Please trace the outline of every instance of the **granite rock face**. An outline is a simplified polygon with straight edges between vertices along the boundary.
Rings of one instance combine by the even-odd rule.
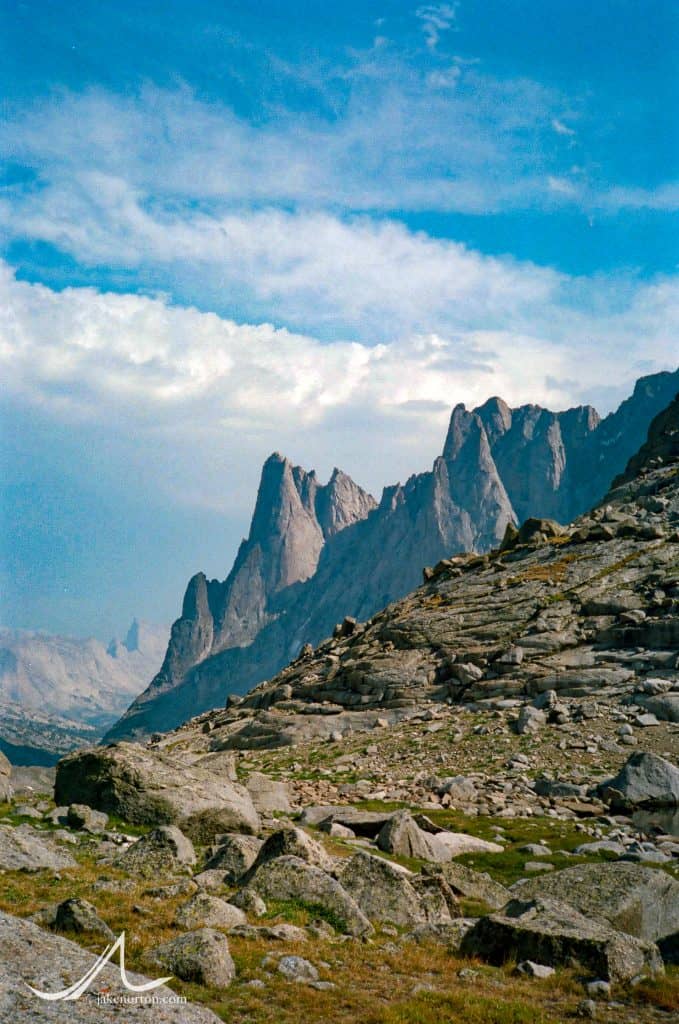
[[[611,698],[631,704],[659,691],[666,696],[679,692],[676,662],[679,645],[679,580],[676,569],[679,528],[679,485],[675,461],[660,462],[650,449],[638,476],[612,490],[598,507],[566,527],[536,518],[485,555],[466,554],[444,559],[425,574],[426,582],[403,599],[347,631],[342,628],[315,649],[305,651],[278,675],[254,688],[237,705],[196,718],[166,742],[193,747],[200,741],[203,750],[250,749],[291,745],[316,738],[336,741],[353,733],[397,724],[421,714],[426,705],[517,701],[516,729],[522,732],[528,720],[544,729],[565,715],[564,702],[579,698]],[[668,798],[634,797],[635,803],[675,803],[676,784],[671,782]],[[678,770],[668,763],[663,775],[673,777]]]
[[[318,644],[347,615],[363,621],[418,586],[423,565],[433,565],[459,551],[484,552],[498,546],[509,526],[530,516],[567,522],[597,501],[644,439],[651,419],[667,405],[679,388],[679,371],[640,379],[631,397],[603,421],[590,406],[554,413],[532,405],[513,410],[496,397],[470,412],[461,404],[454,408],[443,450],[430,471],[413,476],[405,483],[385,488],[379,505],[337,469],[326,486],[319,485],[315,477],[276,454],[264,466],[249,538],[241,546],[231,573],[223,583],[197,575],[189,582],[181,617],[174,625],[163,668],[106,737],[117,739],[173,728],[199,712],[225,703],[228,694],[240,694],[277,672],[309,643]]]
[[[617,982],[627,981],[640,974],[654,975],[664,969],[658,949],[654,944],[631,936],[582,915],[566,903],[541,897],[533,900],[512,900],[498,913],[482,918],[465,936],[462,946],[464,952],[478,956],[492,963],[502,964],[510,960],[529,960],[552,967],[576,963],[596,977]]]
[[[113,1024],[121,1021],[121,1007],[113,1001],[130,996],[122,982],[118,963],[109,963],[103,968],[93,989],[75,1001],[48,1002],[40,1000],[26,989],[26,983],[41,991],[56,992],[86,974],[96,962],[96,956],[73,942],[44,930],[29,921],[0,912],[0,1020],[33,1024]],[[219,1018],[207,1008],[199,1005],[178,1002],[175,994],[164,985],[153,991],[158,998],[156,1004],[125,1005],[124,1020],[133,1024],[218,1024]],[[96,1000],[96,991],[105,986],[111,997],[111,1005]],[[152,980],[129,970],[128,976],[133,984],[140,985]]]
[[[668,938],[679,931],[679,883],[667,873],[632,863],[615,862],[611,863],[577,865],[555,872],[551,875],[524,881],[514,887],[515,893],[522,899],[543,896],[567,902],[587,918],[607,921],[616,929],[653,942]]]

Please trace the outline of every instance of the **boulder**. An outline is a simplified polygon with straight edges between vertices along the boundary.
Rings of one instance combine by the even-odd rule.
[[[196,861],[196,855],[192,842],[175,826],[159,826],[135,842],[116,859],[118,864],[132,874],[150,877],[157,875],[187,872]]]
[[[310,961],[295,955],[286,955],[279,960],[277,969],[286,979],[298,982],[317,981],[319,977],[318,971]]]
[[[69,931],[77,933],[89,933],[99,935],[108,940],[114,940],[115,936],[111,928],[100,918],[95,906],[86,900],[78,898],[70,898],[59,904],[56,909],[54,927],[60,931]]]
[[[172,973],[182,980],[216,988],[227,988],[236,977],[236,970],[231,956],[227,937],[220,932],[210,928],[201,928],[162,944],[147,952],[144,958],[147,962],[156,964]]]
[[[7,802],[11,800],[13,795],[13,787],[11,783],[12,765],[4,754],[0,750],[0,802]]]
[[[636,752],[630,756],[618,775],[599,786],[599,795],[615,810],[623,811],[646,806],[679,806],[679,770],[673,764],[656,754],[643,752]]]
[[[0,1020],[38,1024],[103,1024],[134,1024],[219,1024],[219,1018],[208,1008],[191,1002],[177,1003],[177,994],[164,985],[153,990],[154,1005],[130,1001],[130,992],[123,986],[118,961],[110,962],[103,967],[88,994],[77,1000],[45,1001],[33,996],[26,988],[27,984],[41,991],[58,994],[67,985],[87,974],[96,963],[96,954],[25,919],[20,919],[0,911]],[[127,969],[127,976],[132,984],[140,986],[153,980]],[[94,993],[104,989],[111,998],[111,1003],[96,1003]]]
[[[70,854],[60,848],[49,836],[27,824],[16,827],[0,825],[0,869],[12,871],[38,871],[44,869],[57,870],[76,867],[76,862]]]
[[[245,781],[245,785],[251,797],[256,810],[261,813],[280,812],[290,813],[293,809],[290,800],[289,787],[283,782],[274,780],[259,772],[252,772]]]
[[[403,867],[376,856],[360,851],[343,863],[338,873],[339,879],[345,889],[368,918],[379,921],[411,928],[432,919],[443,920],[451,918],[450,910],[438,900],[433,914],[414,883],[417,876]]]
[[[85,803],[90,807],[116,815],[131,823],[152,824],[175,824],[197,841],[209,841],[216,833],[232,831],[257,833],[261,823],[248,791],[242,786],[199,766],[186,764],[165,753],[132,743],[120,743],[108,746],[80,750],[66,756],[57,765],[55,785],[55,803],[60,804]]]
[[[635,695],[635,702],[644,707],[661,721],[679,723],[679,692],[672,692],[660,695],[650,696],[645,696]]]
[[[66,813],[66,821],[69,827],[78,830],[82,830],[94,834],[102,832],[105,830],[108,824],[108,815],[103,812],[95,810],[83,804],[71,804]]]
[[[608,923],[616,929],[648,941],[657,942],[679,931],[679,883],[665,872],[626,862],[579,864],[556,872],[549,876],[518,883],[512,887],[512,894],[524,899],[542,896],[565,901],[586,917]]]
[[[377,812],[362,810],[348,806],[340,806],[327,805],[323,806],[310,806],[305,808],[300,818],[300,824],[319,825],[323,822],[335,822],[351,829],[358,836],[370,838],[375,838],[387,821],[392,817],[394,812],[387,811]]]
[[[288,827],[273,832],[262,845],[248,874],[246,880],[263,864],[282,856],[293,856],[327,871],[332,871],[334,867],[334,861],[326,852],[323,846],[300,828]]]
[[[333,917],[339,930],[355,935],[365,935],[374,931],[365,914],[340,882],[317,866],[310,864],[298,857],[286,855],[262,863],[249,879],[247,888],[254,891],[264,899],[300,901],[305,904],[322,908]]]
[[[512,895],[509,890],[494,880],[486,873],[479,872],[461,864],[451,861],[438,867],[424,870],[440,871],[455,895],[484,902],[493,909],[498,909],[506,904],[510,900]]]
[[[395,855],[422,859],[430,861],[440,861],[445,851],[443,847],[437,847],[436,837],[431,835],[420,829],[409,812],[405,810],[396,813],[384,824],[377,837],[377,846],[384,851]]]
[[[232,834],[219,837],[217,847],[209,858],[205,865],[205,870],[218,870],[222,872],[223,880],[228,883],[234,883],[240,880],[253,865],[263,845],[263,841],[256,837],[247,835]]]
[[[480,919],[463,939],[462,952],[499,965],[511,960],[530,960],[553,967],[574,964],[597,977],[616,982],[624,982],[642,974],[654,974],[664,970],[660,953],[654,944],[618,931],[599,921],[589,920],[568,904],[540,897],[533,900],[512,899],[500,912]]]
[[[175,922],[178,927],[190,930],[202,927],[209,927],[222,928],[228,930],[238,925],[246,924],[247,920],[245,913],[240,909],[224,900],[204,892],[198,892],[189,901],[178,908],[175,917]]]

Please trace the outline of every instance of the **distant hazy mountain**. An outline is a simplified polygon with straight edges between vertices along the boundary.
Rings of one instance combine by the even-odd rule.
[[[43,633],[0,628],[0,747],[14,763],[52,764],[58,755],[88,740],[93,741],[118,718],[131,699],[161,664],[168,637],[168,629],[135,621],[123,641],[114,639],[107,647],[96,639],[80,640]]]
[[[412,590],[421,580],[421,568],[459,551],[487,551],[501,539],[508,522],[541,515],[567,523],[598,501],[644,440],[652,418],[670,403],[679,388],[679,371],[640,378],[630,398],[603,420],[590,405],[556,413],[532,404],[513,410],[498,397],[469,412],[460,404],[453,411],[442,455],[435,460],[432,470],[385,489],[378,505],[344,474],[336,469],[328,485],[320,486],[315,477],[276,453],[265,462],[249,537],[241,545],[232,571],[223,583],[198,574],[188,584],[181,617],[175,622],[162,669],[106,737],[112,739],[172,728],[193,715],[224,703],[229,693],[241,694],[285,665],[307,641],[316,645],[347,614],[363,619]]]

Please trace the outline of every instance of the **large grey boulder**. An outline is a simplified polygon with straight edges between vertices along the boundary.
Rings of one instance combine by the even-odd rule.
[[[498,909],[506,904],[513,897],[509,890],[491,878],[489,874],[477,871],[464,865],[451,861],[438,867],[425,870],[439,871],[448,884],[455,895],[484,902],[493,909]]]
[[[445,863],[464,853],[482,852],[498,853],[503,852],[503,846],[463,833],[450,832],[442,829],[433,833],[420,828],[415,820],[408,811],[397,811],[384,824],[377,837],[377,846],[384,851],[399,856],[411,857],[437,863]]]
[[[13,787],[11,783],[12,766],[6,756],[0,750],[0,802],[6,802],[12,799],[13,793]]]
[[[290,792],[286,783],[272,779],[263,773],[257,772],[252,772],[245,781],[245,785],[258,812],[263,813],[268,813],[277,811],[289,813],[293,810],[290,800]]]
[[[319,906],[332,915],[334,921],[339,929],[353,935],[369,935],[373,929],[366,915],[342,884],[322,869],[295,856],[285,855],[261,864],[249,880],[247,888],[255,892],[264,899],[299,901],[306,904]]]
[[[216,988],[227,988],[236,977],[236,970],[231,956],[227,937],[220,932],[210,928],[201,928],[164,943],[148,951],[144,958],[147,962],[156,964],[170,971],[182,980]]]
[[[176,924],[183,929],[196,929],[202,927],[211,927],[229,930],[235,926],[245,924],[247,920],[245,913],[241,909],[218,897],[204,892],[197,892],[189,901],[178,908],[175,917]]]
[[[679,806],[679,770],[673,764],[656,754],[643,752],[632,754],[619,773],[599,787],[599,792],[603,799],[610,804],[613,809],[625,810],[646,806]]]
[[[539,898],[532,900],[513,899],[499,912],[480,919],[463,940],[462,951],[498,965],[511,960],[529,960],[551,966],[569,965],[575,963],[598,978],[619,982],[627,981],[640,974],[654,974],[663,971],[662,959],[656,945],[611,928],[608,924],[588,919],[568,904],[555,900]]]
[[[287,827],[273,832],[267,839],[261,847],[246,879],[250,877],[262,864],[282,856],[293,856],[327,871],[332,871],[334,867],[334,860],[326,852],[323,846],[300,828]]]
[[[129,1002],[130,992],[123,986],[118,962],[110,962],[101,970],[89,993],[106,988],[112,1004],[98,1003],[89,995],[73,1001],[44,1001],[32,995],[26,988],[27,984],[41,991],[56,993],[83,976],[95,965],[98,954],[84,949],[71,941],[41,928],[29,921],[0,912],[0,1020],[24,1024],[121,1024],[121,1004],[115,1000],[124,1000],[124,1024],[219,1024],[219,1018],[208,1008],[192,1003],[178,1003],[174,992],[164,985],[152,991],[155,1001],[151,1004]],[[127,969],[127,977],[138,986],[153,980]]]
[[[175,826],[159,826],[135,842],[116,859],[119,865],[132,874],[148,877],[185,872],[196,863],[196,854],[192,842]]]
[[[377,837],[377,846],[387,853],[432,861],[438,861],[442,859],[443,847],[437,847],[436,837],[420,829],[410,813],[405,810],[396,813],[384,824]]]
[[[58,870],[77,866],[76,862],[70,854],[61,848],[47,835],[26,824],[15,827],[0,825],[0,869],[14,871],[20,870],[33,872],[45,869]]]
[[[223,882],[234,883],[240,880],[253,865],[263,845],[263,840],[253,836],[236,834],[219,836],[218,845],[205,864],[205,870],[217,870],[223,873]]]
[[[660,720],[670,722],[679,723],[679,692],[673,692],[660,695],[652,696],[645,696],[635,695],[635,701],[652,713]]]
[[[679,883],[666,872],[626,862],[575,865],[553,873],[546,877],[536,878],[512,886],[512,894],[523,900],[541,896],[566,901],[587,918],[606,922],[616,929],[646,940],[657,942],[679,932]]]
[[[179,761],[167,754],[131,743],[121,743],[103,748],[91,748],[70,753],[58,763],[55,784],[55,803],[60,804],[83,803],[133,823],[150,824],[176,824],[195,840],[208,841],[217,833],[232,831],[256,833],[260,826],[259,816],[246,789],[222,776],[217,776],[205,769]]]
[[[413,927],[431,920],[448,920],[452,917],[449,908],[439,894],[432,903],[433,890],[427,887],[430,881],[415,875],[407,869],[377,856],[360,851],[343,863],[338,873],[339,880],[367,917],[371,919],[406,927]]]

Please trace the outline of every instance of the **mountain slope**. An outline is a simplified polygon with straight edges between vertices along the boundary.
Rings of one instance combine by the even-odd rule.
[[[198,711],[223,703],[229,693],[242,693],[283,666],[306,642],[317,643],[347,614],[363,620],[418,585],[422,566],[459,551],[488,551],[502,538],[507,523],[535,514],[567,522],[595,502],[643,440],[651,418],[670,401],[679,386],[679,370],[638,380],[633,395],[603,421],[589,405],[557,414],[533,405],[513,410],[496,397],[470,413],[462,404],[454,408],[442,455],[430,471],[411,477],[406,484],[385,488],[378,507],[349,478],[337,472],[325,489],[314,478],[276,454],[265,463],[249,539],[242,544],[231,574],[224,583],[194,576],[187,591],[182,616],[175,624],[163,669],[106,737],[116,739],[171,728]],[[319,510],[330,495],[342,492],[333,500],[342,529],[331,531],[319,521]]]
[[[314,739],[337,739],[423,714],[433,704],[464,704],[477,710],[505,709],[507,700],[528,708],[525,718],[544,723],[533,700],[548,712],[570,698],[593,698],[621,705],[647,705],[660,719],[679,720],[679,679],[676,668],[679,645],[679,396],[652,424],[647,442],[599,506],[564,529],[549,520],[528,519],[516,537],[485,555],[464,554],[439,565],[424,585],[362,624],[302,655],[270,681],[261,684],[231,708],[207,713],[172,734],[173,749],[252,749],[290,745]]]
[[[96,639],[81,640],[42,633],[0,628],[0,746],[14,763],[53,763],[59,754],[82,743],[84,738],[91,741],[117,718],[135,693],[161,661],[167,638],[167,628],[153,627],[135,620],[123,641],[113,639],[107,647]]]

